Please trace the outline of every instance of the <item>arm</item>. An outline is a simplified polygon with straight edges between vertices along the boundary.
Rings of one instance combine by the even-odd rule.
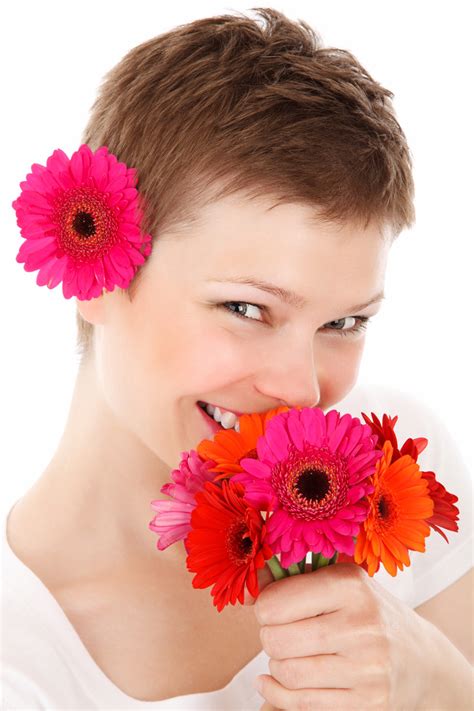
[[[474,708],[474,671],[472,665],[474,660],[473,639],[473,626],[474,569],[471,568],[465,575],[433,598],[416,608],[415,612],[428,622],[428,634],[432,637],[433,669],[431,692],[419,709],[429,711],[440,709],[470,710]]]

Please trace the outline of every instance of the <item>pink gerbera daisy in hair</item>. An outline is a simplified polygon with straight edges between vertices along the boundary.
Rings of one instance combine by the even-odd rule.
[[[94,152],[84,143],[70,158],[59,148],[47,159],[46,166],[32,164],[32,171],[20,185],[22,192],[12,204],[17,216],[17,224],[25,241],[20,247],[16,260],[24,265],[25,272],[39,270],[36,281],[39,286],[47,285],[51,290],[61,282],[65,299],[76,295],[81,301],[101,296],[104,287],[110,292],[117,286],[127,288],[137,269],[151,252],[151,235],[141,233],[140,224],[143,216],[136,187],[137,171],[121,162],[104,145]]]
[[[173,482],[167,482],[161,487],[160,492],[170,496],[173,500],[155,500],[151,502],[151,506],[157,513],[148,526],[151,531],[161,534],[157,541],[157,548],[162,551],[175,542],[186,537],[191,529],[191,515],[196,505],[195,495],[197,491],[203,490],[205,481],[214,481],[216,473],[208,470],[216,466],[216,462],[212,460],[203,461],[194,449],[189,452],[182,452],[179,468],[172,470],[171,475]]]
[[[281,553],[281,565],[286,568],[302,560],[308,551],[318,552],[327,558],[333,557],[336,551],[352,555],[361,522],[368,516],[368,502],[364,498],[374,490],[368,480],[383,452],[376,449],[377,437],[368,425],[361,424],[359,419],[348,414],[341,416],[335,409],[325,414],[320,407],[288,410],[269,420],[265,433],[257,440],[257,459],[243,458],[240,463],[245,472],[234,474],[233,480],[244,484],[246,501],[261,508],[267,506],[274,512],[268,521],[266,541],[275,553]]]

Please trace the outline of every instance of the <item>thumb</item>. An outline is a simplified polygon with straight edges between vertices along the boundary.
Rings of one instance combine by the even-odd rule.
[[[266,563],[264,567],[257,570],[257,577],[259,594],[266,587],[273,582],[275,582],[275,580],[268,565]],[[246,587],[244,589],[244,605],[253,605],[256,599],[251,595]]]

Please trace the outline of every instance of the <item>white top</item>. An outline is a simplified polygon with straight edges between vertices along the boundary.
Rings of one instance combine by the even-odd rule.
[[[8,543],[5,517],[2,527],[2,549],[3,593],[2,597],[3,639],[2,662],[3,697],[2,709],[56,709],[60,710],[119,709],[157,709],[258,711],[264,701],[251,684],[258,674],[269,674],[268,655],[263,651],[255,657],[223,688],[213,692],[191,694],[154,702],[137,700],[122,692],[97,665],[57,601],[39,578],[14,554]],[[374,579],[409,606],[415,608],[449,586],[467,572],[473,565],[472,540],[473,530],[471,476],[452,436],[439,417],[425,405],[408,395],[378,386],[356,386],[346,398],[332,407],[362,419],[360,413],[399,416],[395,431],[400,447],[408,437],[426,436],[430,443],[418,459],[421,469],[434,471],[438,479],[448,490],[459,497],[457,504],[460,511],[458,532],[445,531],[450,544],[432,529],[426,541],[426,553],[410,551],[411,566],[391,577],[382,565]]]

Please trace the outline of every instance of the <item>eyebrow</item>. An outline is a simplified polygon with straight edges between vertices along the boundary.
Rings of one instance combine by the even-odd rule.
[[[276,285],[254,277],[238,276],[208,280],[220,283],[231,283],[242,284],[252,286],[275,296],[284,302],[300,310],[309,303],[306,299],[292,291]],[[383,289],[366,302],[349,307],[344,311],[348,313],[362,310],[375,303],[384,299],[385,295]]]

